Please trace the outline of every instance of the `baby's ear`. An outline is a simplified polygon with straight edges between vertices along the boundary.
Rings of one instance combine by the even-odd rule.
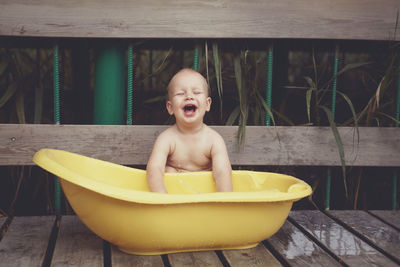
[[[173,115],[172,103],[168,100],[167,99],[166,106],[167,110],[169,114],[169,115]]]
[[[212,101],[211,97],[207,97],[206,102],[207,103],[206,110],[208,113],[210,110],[210,109]]]

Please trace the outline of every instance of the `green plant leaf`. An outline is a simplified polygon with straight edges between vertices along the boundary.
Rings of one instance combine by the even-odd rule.
[[[372,64],[372,62],[361,62],[359,63],[352,63],[345,65],[339,72],[338,70],[337,76],[338,76],[346,72],[347,71],[361,67],[367,65]]]
[[[160,102],[165,102],[166,100],[166,96],[162,95],[164,96],[158,96],[145,100],[144,103],[148,104]]]
[[[307,90],[306,95],[306,106],[307,110],[308,122],[311,122],[311,111],[310,113],[311,105],[311,98],[313,90],[312,88],[311,88]]]
[[[8,67],[9,63],[9,62],[1,62],[0,65],[0,78]]]
[[[352,103],[352,102],[349,97],[345,94],[339,91],[337,91],[338,94],[343,97],[344,101],[345,100],[349,107],[352,113],[353,118],[356,132],[357,134],[357,144],[359,144],[359,131],[357,115],[355,111],[355,109]]]
[[[381,115],[388,118],[394,122],[400,124],[400,120],[399,120],[394,117],[382,112],[377,112],[377,114]]]
[[[43,87],[40,86],[35,89],[35,97],[34,116],[34,124],[40,124],[41,122],[42,113],[43,107]]]
[[[231,113],[228,118],[226,122],[226,125],[231,126],[233,125],[239,116],[240,114],[240,108],[238,105]]]
[[[326,113],[332,132],[335,138],[336,143],[338,148],[342,169],[342,173],[344,182],[344,184],[346,199],[349,199],[347,184],[346,173],[346,167],[344,150],[342,141],[338,130],[336,124],[333,119],[333,116],[331,112],[327,107],[323,106],[317,106],[320,108]]]
[[[221,66],[221,62],[219,53],[218,44],[217,42],[213,42],[212,46],[213,52],[214,62],[214,66],[216,75],[217,87],[220,102],[220,106],[221,118],[222,116],[222,107],[223,101],[222,97],[223,95],[222,76],[221,71],[222,67]]]
[[[273,114],[271,110],[268,106],[263,98],[259,92],[257,90],[257,96],[265,111],[269,114],[274,126],[276,126],[275,119]]]
[[[19,91],[17,95],[16,102],[16,108],[18,120],[20,124],[25,124],[26,122],[25,116],[24,99],[24,95],[22,91]]]
[[[17,82],[14,82],[9,86],[4,94],[0,99],[0,107],[1,109],[14,94],[17,90]]]

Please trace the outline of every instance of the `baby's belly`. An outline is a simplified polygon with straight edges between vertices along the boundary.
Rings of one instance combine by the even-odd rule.
[[[168,173],[173,173],[186,172],[190,172],[207,171],[211,171],[211,167],[207,167],[201,168],[202,167],[197,168],[193,167],[189,168],[183,168],[172,166],[168,164],[167,164],[165,168],[165,172]]]

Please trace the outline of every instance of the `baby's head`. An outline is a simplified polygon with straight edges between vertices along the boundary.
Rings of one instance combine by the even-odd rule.
[[[210,111],[211,99],[209,96],[209,88],[206,79],[199,73],[191,69],[182,69],[173,76],[167,88],[168,92],[166,106],[169,114],[175,116],[177,123],[181,122],[183,123],[202,122],[204,116],[206,112]]]
[[[209,95],[209,90],[210,90],[207,82],[205,78],[198,72],[192,69],[188,68],[184,68],[177,72],[171,79],[167,87],[167,100],[169,100],[170,99],[172,95],[174,90],[176,90],[180,83],[186,84],[188,85],[185,80],[191,80],[191,83],[196,83],[198,87],[202,88],[206,94],[207,98]]]

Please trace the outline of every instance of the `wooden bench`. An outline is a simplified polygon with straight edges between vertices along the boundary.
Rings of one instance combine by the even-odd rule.
[[[63,3],[48,0],[32,1],[4,1],[0,3],[0,37],[87,38],[281,38],[361,40],[400,40],[399,33],[395,37],[397,16],[400,4],[397,0],[368,1],[361,4],[355,0],[322,1],[318,0],[295,1],[291,0],[271,1],[258,0],[247,2],[238,0],[182,1],[177,0],[165,2],[161,0],[135,1],[120,0],[108,2],[97,0],[76,1]],[[0,243],[0,265],[8,266],[13,265],[45,266],[69,265],[142,266],[146,265],[165,266],[243,266],[288,265],[293,266],[316,265],[369,265],[394,266],[399,264],[399,211],[393,211],[293,211],[278,233],[255,248],[248,250],[185,253],[157,256],[135,256],[122,253],[93,234],[75,216],[60,216],[0,218],[1,231],[5,234]],[[122,164],[145,165],[153,143],[157,135],[166,126],[22,125],[2,124],[0,128],[0,165],[32,165],[32,156],[39,149],[45,147],[62,149]],[[213,126],[225,139],[233,165],[248,165],[337,166],[341,165],[335,140],[329,127],[247,127],[245,150],[238,152],[236,135],[237,127]],[[400,167],[400,131],[395,128],[366,128],[360,128],[360,139],[358,145],[354,143],[354,128],[339,128],[344,146],[347,166]]]
[[[299,266],[312,263],[316,265],[347,265],[374,264],[388,266],[400,264],[400,259],[396,253],[399,249],[400,227],[400,212],[331,211],[324,213],[320,211],[294,211],[278,233],[255,248],[248,250],[182,253],[159,256],[137,256],[125,254],[93,234],[74,216],[63,216],[57,220],[55,216],[10,218],[3,228],[9,228],[0,244],[0,257],[4,263],[22,265],[88,265],[123,266],[127,265],[184,266],[192,265],[201,266],[241,266],[288,265]],[[33,153],[44,147],[62,149],[122,164],[130,164],[145,165],[157,135],[168,126],[45,125],[4,125],[0,126],[0,165],[31,165]],[[247,128],[245,149],[239,153],[236,134],[238,127],[212,126],[226,141],[232,165],[289,165],[312,166],[340,166],[337,146],[330,127],[275,127],[253,126]],[[379,166],[383,167],[400,165],[400,128],[359,128],[359,144],[354,143],[354,128],[350,127],[339,128],[349,166]]]

